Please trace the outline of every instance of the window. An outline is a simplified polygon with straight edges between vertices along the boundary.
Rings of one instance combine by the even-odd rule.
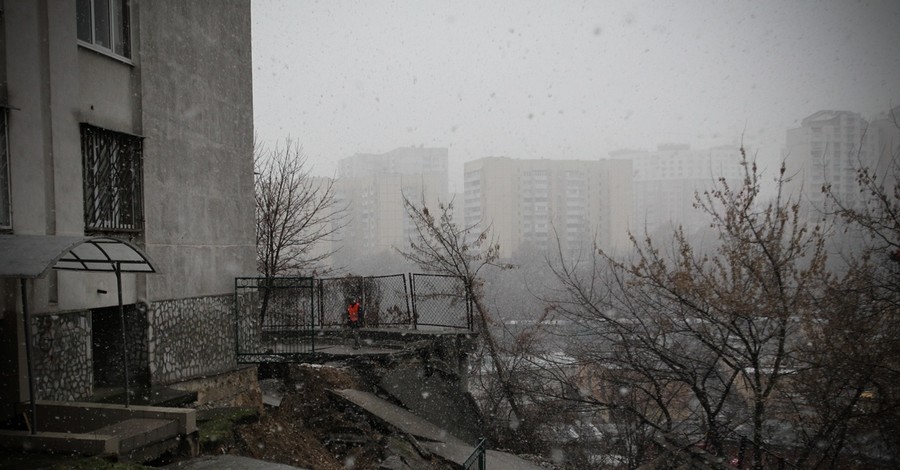
[[[94,49],[127,59],[131,59],[130,5],[129,0],[77,0],[76,10],[77,34],[79,40]]]
[[[84,208],[86,232],[139,232],[143,228],[142,193],[142,138],[135,136],[103,129],[82,123],[81,128],[84,186]]]
[[[9,164],[9,157],[7,141],[7,121],[6,108],[0,108],[0,229],[11,229],[11,206]]]

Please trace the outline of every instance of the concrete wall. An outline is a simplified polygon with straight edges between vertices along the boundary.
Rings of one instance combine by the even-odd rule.
[[[9,110],[9,146],[13,234],[82,235],[84,231],[82,160],[79,123],[84,122],[127,133],[140,134],[140,120],[134,117],[141,98],[135,86],[137,64],[123,62],[77,45],[74,2],[56,0],[43,2],[6,2],[4,14],[6,30],[5,47]],[[97,289],[114,292],[115,280],[111,274],[94,274],[52,273],[47,278],[33,282],[30,303],[34,312],[67,312],[117,304],[115,295],[99,295]],[[125,303],[134,303],[142,283],[131,274],[122,277]]]
[[[143,110],[146,229],[145,239],[148,255],[166,269],[160,276],[148,276],[149,300],[162,300],[233,292],[233,277],[255,274],[255,240],[252,149],[252,109],[250,21],[249,1],[226,2],[210,1],[187,2],[172,0],[141,2],[140,17]]]
[[[193,404],[193,408],[202,409],[230,407],[251,407],[263,410],[262,393],[257,378],[257,365],[247,365],[225,373],[201,377],[176,384],[173,388],[197,393],[197,401]]]
[[[464,334],[454,335],[431,335],[428,346],[419,350],[419,355],[398,360],[390,369],[382,371],[378,383],[381,389],[412,412],[434,423],[438,423],[453,435],[468,442],[476,442],[483,434],[483,425],[477,404],[467,390],[468,368],[468,357],[475,347],[475,338]]]

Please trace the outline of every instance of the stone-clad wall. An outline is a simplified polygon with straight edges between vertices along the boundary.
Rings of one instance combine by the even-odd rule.
[[[75,312],[31,317],[33,362],[37,398],[47,400],[84,400],[92,394],[93,384],[90,312]]]
[[[235,333],[233,303],[233,295],[222,295],[152,302],[148,316],[149,330],[148,334],[151,383],[167,384],[221,372],[235,367]]]

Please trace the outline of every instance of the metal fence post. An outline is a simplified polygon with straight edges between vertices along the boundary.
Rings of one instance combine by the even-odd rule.
[[[403,281],[404,293],[404,298],[406,302],[406,310],[409,316],[407,320],[414,331],[417,326],[416,318],[410,307],[411,285],[409,285],[410,279],[410,275],[411,274],[407,273],[402,276]]]
[[[418,313],[415,296],[416,291],[415,280],[415,275],[411,273],[408,273],[409,280],[410,284],[410,295],[412,307],[412,314],[413,318],[412,321],[413,325],[413,329],[418,329]]]

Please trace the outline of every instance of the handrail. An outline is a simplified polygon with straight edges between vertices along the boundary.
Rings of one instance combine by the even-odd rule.
[[[476,469],[479,470],[486,470],[486,453],[485,446],[486,440],[485,438],[481,438],[470,456],[466,460],[463,465],[464,470]]]

